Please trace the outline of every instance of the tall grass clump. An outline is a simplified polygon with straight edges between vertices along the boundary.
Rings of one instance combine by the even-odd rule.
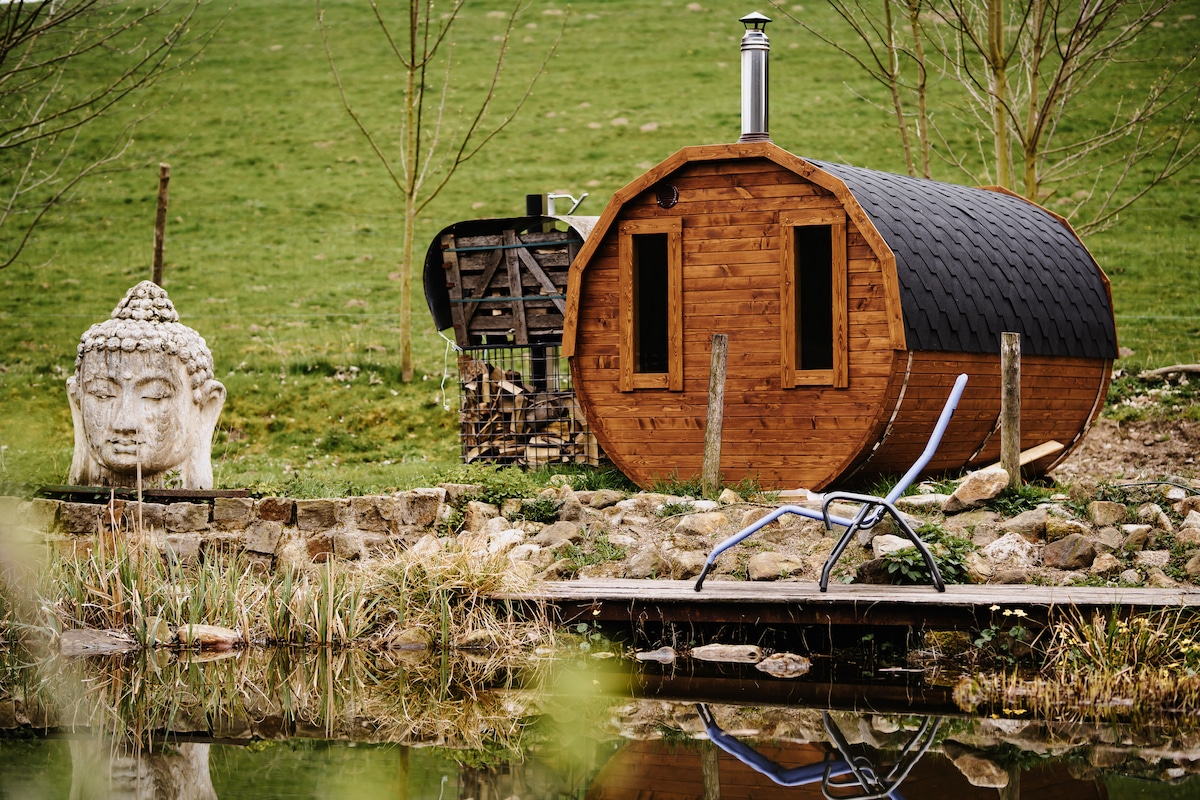
[[[442,542],[435,546],[409,548],[381,566],[374,579],[372,590],[380,610],[372,629],[373,635],[383,642],[401,646],[425,643],[433,647],[510,651],[535,644],[550,643],[554,629],[540,611],[492,601],[492,596],[518,592],[527,587],[529,578],[513,567],[504,554],[490,552],[477,541],[469,539]]]
[[[1188,609],[1162,609],[1124,617],[1115,610],[1109,614],[1072,611],[1042,634],[1042,664],[1034,676],[1014,672],[979,675],[963,679],[955,689],[955,700],[965,711],[995,708],[1042,714],[1073,714],[1080,719],[1105,718],[1143,718],[1158,714],[1193,715],[1200,710],[1200,615]]]
[[[244,555],[206,551],[195,563],[186,563],[161,551],[149,535],[98,533],[84,552],[54,557],[38,582],[31,607],[53,609],[53,615],[39,624],[50,637],[67,629],[88,628],[125,631],[147,645],[162,637],[161,622],[171,629],[206,624],[238,630],[246,644],[335,647],[389,647],[402,638],[404,646],[475,649],[510,652],[552,640],[551,626],[542,614],[493,601],[493,595],[525,589],[526,581],[503,554],[490,553],[484,543],[471,538],[381,554],[354,563],[335,560],[313,565],[280,565],[275,571],[250,562]]]

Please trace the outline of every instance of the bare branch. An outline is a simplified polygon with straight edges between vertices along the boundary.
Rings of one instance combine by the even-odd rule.
[[[127,151],[134,127],[148,116],[145,111],[125,124],[122,131],[100,153],[88,154],[79,146],[81,132],[102,117],[129,113],[125,108],[132,97],[191,63],[220,26],[223,17],[206,30],[193,31],[191,27],[205,0],[158,0],[142,6],[117,0],[57,0],[53,2],[9,3],[0,6],[0,185],[5,186],[0,208],[0,269],[14,263],[54,204],[63,202],[82,181],[116,163]],[[183,10],[168,19],[165,14],[181,5]]]

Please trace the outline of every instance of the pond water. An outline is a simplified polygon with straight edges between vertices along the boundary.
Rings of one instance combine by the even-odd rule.
[[[218,658],[168,654],[40,661],[6,652],[0,695],[0,798],[350,798],[670,800],[689,798],[1026,798],[1196,798],[1200,791],[1200,724],[1191,715],[1170,719],[1030,719],[1027,714],[966,715],[955,708],[951,689],[927,671],[887,668],[850,680],[827,666],[795,679],[772,678],[745,665],[682,661],[667,665],[584,651],[507,659],[439,654],[306,651],[245,651]]]

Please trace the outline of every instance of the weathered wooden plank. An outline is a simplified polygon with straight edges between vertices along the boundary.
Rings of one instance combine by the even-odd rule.
[[[693,581],[593,579],[542,583],[525,592],[497,594],[494,599],[545,604],[556,609],[563,623],[582,618],[609,621],[711,622],[737,624],[857,624],[898,625],[931,629],[986,627],[994,618],[993,606],[1026,611],[1026,620],[1041,625],[1060,615],[1077,611],[1089,613],[1137,612],[1163,608],[1192,608],[1200,606],[1200,588],[1144,589],[994,585],[951,585],[943,592],[920,586],[830,585],[827,592],[821,592],[815,582],[783,581],[766,583],[719,580],[706,581],[702,592],[695,592]]]

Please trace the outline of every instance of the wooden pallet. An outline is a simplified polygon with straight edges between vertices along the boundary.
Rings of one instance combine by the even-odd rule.
[[[571,260],[580,242],[576,234],[558,231],[518,233],[512,229],[500,234],[460,237],[448,233],[442,236],[441,244],[457,343],[462,348],[503,342],[524,346],[540,342],[560,343],[563,330],[567,276]]]

